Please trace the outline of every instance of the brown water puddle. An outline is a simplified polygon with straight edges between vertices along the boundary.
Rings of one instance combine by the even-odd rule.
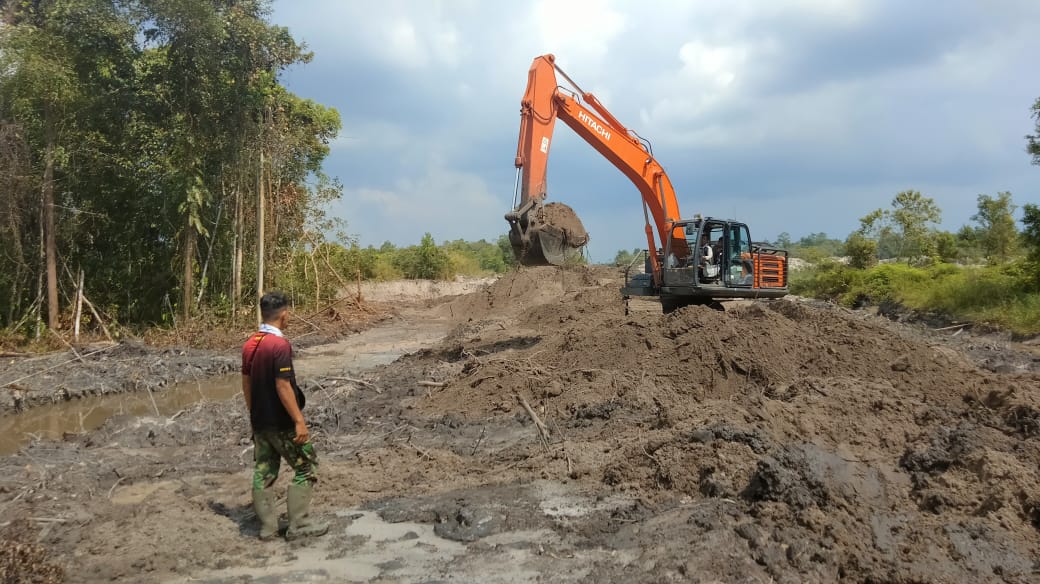
[[[35,438],[60,441],[65,433],[82,433],[96,429],[112,416],[122,415],[141,416],[154,415],[169,416],[196,402],[207,400],[224,400],[240,394],[241,390],[240,377],[230,375],[179,384],[161,391],[153,392],[142,391],[89,397],[35,407],[25,412],[10,416],[0,417],[0,455],[11,454]]]
[[[240,378],[235,374],[179,384],[155,393],[143,391],[88,397],[35,407],[19,414],[0,417],[0,456],[13,453],[33,439],[61,440],[65,433],[84,433],[98,428],[110,417],[119,415],[140,416],[156,415],[169,416],[196,402],[223,400],[239,396],[241,391]],[[418,318],[414,316],[371,329],[333,343],[297,351],[297,374],[301,379],[318,376],[334,371],[360,372],[393,361],[402,355],[436,343],[448,332],[450,322]]]

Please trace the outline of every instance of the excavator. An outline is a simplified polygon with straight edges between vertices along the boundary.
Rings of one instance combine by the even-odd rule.
[[[780,298],[787,294],[788,256],[785,250],[752,241],[747,225],[735,220],[699,216],[682,220],[676,195],[666,171],[654,157],[650,143],[626,127],[593,95],[582,90],[556,63],[552,53],[534,58],[529,72],[527,88],[521,102],[521,121],[515,165],[517,170],[512,209],[505,217],[510,227],[508,238],[519,264],[527,266],[564,265],[580,254],[590,237],[574,210],[561,202],[547,202],[547,164],[556,119],[560,119],[634,183],[642,198],[647,247],[644,272],[630,276],[627,269],[622,296],[659,297],[664,313],[690,304],[713,304],[722,299],[749,298]],[[569,88],[559,85],[557,73],[569,84]]]

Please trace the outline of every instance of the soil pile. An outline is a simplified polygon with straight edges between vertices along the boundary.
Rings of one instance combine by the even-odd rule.
[[[972,581],[987,580],[1026,581],[1034,577],[1040,542],[1040,379],[1034,374],[999,375],[976,367],[964,354],[846,310],[791,301],[729,303],[724,311],[696,305],[662,316],[655,307],[627,311],[614,288],[590,285],[522,310],[511,329],[478,329],[423,357],[440,364],[422,369],[446,385],[409,405],[431,418],[451,416],[482,424],[498,417],[530,425],[527,401],[546,430],[544,472],[589,482],[647,503],[637,516],[606,520],[605,532],[588,535],[599,546],[639,549],[639,568],[603,571],[598,577],[625,581],[644,575],[646,566],[669,566],[708,578],[733,576],[723,569],[713,572],[686,556],[690,546],[709,549],[704,558],[729,557],[733,566],[752,566],[778,581]]]
[[[585,245],[589,239],[588,234],[579,218],[572,208],[565,204],[557,202],[551,202],[541,207],[539,218],[540,222],[551,226],[563,232],[563,242],[572,247],[579,247]]]
[[[613,270],[604,268],[574,269],[558,267],[536,267],[515,270],[483,286],[476,292],[444,299],[436,308],[436,312],[454,321],[470,327],[488,325],[488,321],[500,322],[513,319],[521,312],[529,308],[546,304],[562,307],[569,303],[575,294],[590,288],[598,289],[606,283],[612,283],[616,278]]]

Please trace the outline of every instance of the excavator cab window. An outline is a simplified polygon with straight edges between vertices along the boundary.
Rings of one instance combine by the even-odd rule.
[[[730,223],[728,231],[726,255],[724,264],[725,276],[728,285],[741,287],[753,285],[753,261],[750,235],[746,225],[738,223]]]
[[[699,240],[689,240],[690,247],[695,249],[698,262],[700,284],[718,284],[721,273],[721,254],[725,231],[725,224],[710,221],[705,223],[700,232]]]

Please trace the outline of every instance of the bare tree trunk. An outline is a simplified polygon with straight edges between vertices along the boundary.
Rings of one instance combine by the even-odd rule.
[[[263,294],[264,283],[265,241],[264,229],[265,227],[265,204],[264,181],[264,152],[261,145],[259,156],[258,195],[258,208],[257,215],[258,219],[257,232],[257,279],[256,312],[258,327],[262,322],[260,305],[259,301]]]
[[[237,311],[240,303],[241,293],[241,275],[243,255],[244,238],[242,199],[240,188],[236,184],[235,189],[235,215],[233,261],[232,272],[232,289],[231,294],[233,318],[237,317]]]
[[[60,325],[59,318],[58,292],[56,258],[56,241],[54,207],[54,143],[53,138],[49,138],[46,148],[45,159],[45,165],[42,189],[44,220],[43,228],[45,236],[45,258],[47,283],[48,325],[52,330],[58,330]]]
[[[213,249],[219,229],[222,212],[225,202],[223,196],[218,207],[217,214],[213,230],[210,236],[208,244],[208,249],[201,273],[200,278],[200,284],[198,293],[195,302],[197,309],[201,306],[202,297],[206,287],[206,278],[208,267],[212,258]],[[224,193],[223,182],[222,184],[222,194]]]
[[[310,255],[310,257],[313,267],[314,271],[315,283],[315,305],[316,307],[321,305],[320,298],[321,286],[320,281],[319,272],[314,255],[318,251],[315,247]]]
[[[193,272],[195,249],[197,237],[197,233],[191,222],[189,214],[185,233],[184,250],[184,271],[182,287],[182,319],[186,322],[190,319],[193,296]]]
[[[73,325],[74,329],[74,341],[78,343],[80,330],[80,324],[82,313],[82,306],[84,295],[84,280],[85,278],[84,271],[80,268],[78,284],[76,291],[74,315],[74,321]]]
[[[43,286],[45,270],[45,265],[44,224],[43,219],[44,211],[41,205],[40,212],[40,234],[39,257],[40,262],[37,274],[36,299],[35,306],[35,329],[34,336],[36,340],[40,339],[42,332],[43,325],[42,318],[43,292]]]

